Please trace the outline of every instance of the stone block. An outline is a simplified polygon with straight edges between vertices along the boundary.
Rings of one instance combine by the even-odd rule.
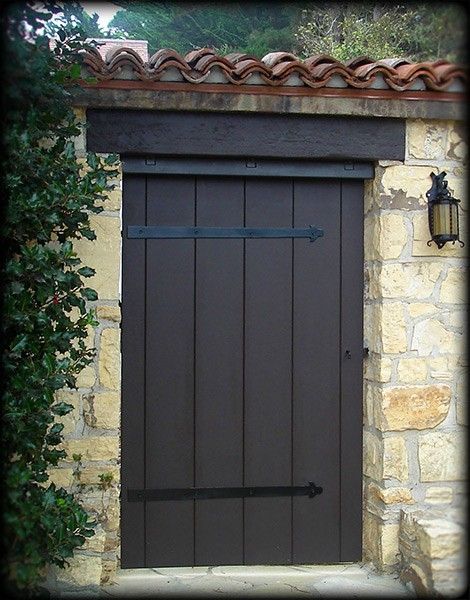
[[[118,567],[116,559],[103,559],[102,564],[101,586],[115,582]]]
[[[121,310],[119,306],[111,305],[100,305],[96,307],[96,314],[98,319],[101,320],[107,321],[120,322],[121,318]]]
[[[97,556],[91,556],[80,554],[75,554],[73,558],[67,559],[70,565],[64,569],[54,568],[58,583],[74,587],[91,586],[99,586],[101,577],[102,563],[101,557]]]
[[[78,388],[90,388],[94,386],[96,381],[96,376],[95,367],[93,363],[86,366],[78,375],[76,379],[76,384]]]
[[[406,124],[407,152],[407,156],[411,158],[422,159],[443,159],[446,151],[448,128],[448,123],[444,121],[413,119],[407,119]],[[429,177],[429,167],[422,167],[428,170]]]
[[[401,437],[386,437],[383,441],[383,479],[395,479],[404,482],[408,480],[409,475],[408,460],[405,440]]]
[[[433,505],[450,504],[453,499],[453,492],[452,488],[443,486],[436,486],[427,488],[424,502]]]
[[[463,348],[462,339],[462,334],[448,330],[438,319],[434,318],[422,320],[414,326],[411,345],[411,350],[417,351],[418,356],[427,356],[438,353],[443,354],[450,353],[459,354]]]
[[[382,524],[380,528],[380,539],[381,561],[384,566],[389,566],[396,565],[399,561],[399,552],[398,548],[399,544],[398,536],[399,532],[399,524]]]
[[[407,328],[405,318],[405,312],[404,305],[400,302],[391,302],[382,304],[381,313],[381,335],[383,350],[385,354],[405,353],[407,349]]]
[[[114,436],[97,436],[71,440],[65,440],[61,446],[67,453],[66,461],[73,462],[72,454],[82,454],[82,461],[99,461],[116,460],[119,456],[119,438]]]
[[[438,386],[428,386],[396,387],[383,389],[380,416],[376,426],[383,431],[402,431],[412,429],[428,429],[434,427],[443,421],[448,414],[451,396],[451,390],[449,386],[442,385]]]
[[[83,466],[80,480],[83,484],[88,485],[95,486],[99,484],[100,482],[99,476],[104,473],[113,475],[113,483],[118,483],[120,480],[120,470],[118,466],[113,465],[109,465],[97,467],[89,464]]]
[[[365,343],[369,349],[370,353],[374,353],[378,355],[382,354],[381,338],[382,334],[381,329],[382,316],[381,305],[377,304],[371,304],[367,303],[364,308],[364,337]]]
[[[64,427],[61,433],[65,436],[72,434],[75,430],[79,419],[80,399],[80,395],[76,392],[64,390],[59,390],[55,395],[57,402],[64,402],[73,406],[72,411],[65,415],[55,417],[55,422],[64,424]]]
[[[85,407],[84,408],[84,414],[85,422],[91,427],[106,429],[115,429],[119,428],[120,422],[120,396],[118,392],[95,392],[84,396]]]
[[[372,298],[397,298],[406,297],[416,299],[424,299],[428,298],[433,294],[436,283],[442,271],[442,267],[441,263],[419,262],[413,263],[387,263],[382,265],[379,271],[378,277],[371,281],[370,289]]]
[[[56,487],[60,488],[69,489],[72,485],[74,479],[73,470],[72,468],[54,468],[56,467],[48,469],[49,480],[46,486],[50,483],[54,483]]]
[[[432,559],[440,559],[461,554],[463,550],[464,536],[463,527],[444,518],[429,520],[424,526],[417,528],[417,542],[422,552],[428,557]]]
[[[116,188],[111,190],[106,193],[106,198],[101,204],[106,211],[119,211],[121,207],[122,201],[122,191],[120,188]]]
[[[374,353],[370,353],[365,360],[365,378],[375,382],[386,383],[390,381],[392,368],[392,360],[388,358],[379,356],[381,354]]]
[[[467,273],[465,268],[453,268],[451,267],[441,285],[439,301],[444,303],[463,304],[467,302]]]
[[[465,140],[466,138],[464,126],[458,123],[454,123],[452,128],[449,132],[447,141],[446,156],[448,159],[466,162],[468,154],[468,147]]]
[[[420,480],[424,482],[439,482],[465,480],[465,463],[464,448],[465,448],[463,436],[458,432],[442,432],[436,431],[420,436],[418,442],[418,453],[420,472]]]
[[[371,496],[387,505],[392,504],[414,504],[414,499],[410,489],[403,487],[397,487],[383,488],[372,482],[369,486],[369,493]]]
[[[107,328],[102,331],[101,335],[99,357],[99,376],[101,386],[114,390],[119,390],[120,386],[121,355],[120,352],[120,330],[116,328]]]
[[[410,303],[407,307],[409,316],[412,318],[420,317],[424,315],[428,315],[437,312],[438,308],[434,304],[428,303]]]
[[[381,179],[382,191],[380,195],[380,207],[385,209],[415,210],[427,205],[426,193],[430,188],[432,184],[430,173],[433,167],[425,166],[414,166],[400,165],[385,168]]]
[[[397,371],[398,381],[404,383],[421,383],[427,378],[428,362],[426,358],[403,358],[398,361]]]
[[[366,218],[364,226],[365,252],[365,256],[366,260],[384,259],[383,260],[399,258],[408,241],[408,233],[404,218],[401,214],[385,212],[379,215],[372,215]]]
[[[363,470],[365,475],[379,481],[382,479],[383,451],[381,440],[374,434],[366,430],[363,434],[363,445],[364,449],[363,454]]]
[[[87,550],[92,552],[103,553],[105,550],[106,537],[106,533],[101,526],[98,524],[95,529],[95,534],[91,537],[86,539],[85,543],[82,547],[83,550]]]
[[[87,280],[87,285],[97,291],[100,300],[117,300],[119,291],[121,235],[121,225],[119,217],[115,217],[100,215],[90,215],[90,228],[95,231],[97,238],[92,241],[83,239],[74,242],[74,248],[84,264],[95,269],[96,274]]]

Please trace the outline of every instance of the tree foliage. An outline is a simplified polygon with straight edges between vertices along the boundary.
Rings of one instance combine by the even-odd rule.
[[[148,40],[151,54],[161,48],[170,47],[183,54],[195,48],[211,47],[223,54],[238,51],[261,57],[271,51],[280,50],[292,52],[303,57],[325,52],[341,61],[366,54],[374,59],[398,56],[418,61],[444,58],[453,61],[464,61],[466,57],[466,12],[464,3],[452,2],[409,2],[398,4],[366,1],[358,2],[301,1],[281,2],[184,2],[180,1],[138,2],[131,0],[114,0],[124,10],[118,11],[110,23],[110,36]]]
[[[72,139],[81,133],[71,106],[66,84],[70,84],[81,74],[76,52],[83,47],[84,31],[58,18],[60,8],[49,2],[39,11],[33,2],[11,3],[2,16],[4,78],[3,137],[4,151],[2,186],[7,199],[2,229],[4,260],[3,273],[3,317],[1,328],[3,378],[2,445],[2,465],[4,474],[3,505],[3,575],[9,585],[23,598],[32,593],[40,580],[47,564],[63,565],[94,531],[86,512],[71,494],[48,481],[48,469],[66,457],[61,446],[63,425],[59,419],[74,407],[57,399],[56,392],[64,387],[75,388],[77,375],[93,359],[93,350],[86,347],[87,328],[95,324],[93,312],[87,308],[86,301],[97,299],[96,292],[85,285],[84,280],[94,274],[93,270],[81,264],[73,249],[73,239],[94,239],[88,214],[100,212],[105,191],[112,188],[107,179],[113,172],[114,157],[102,159],[91,153],[87,155],[88,171],[82,175]],[[53,51],[49,45],[49,35],[57,40]]]

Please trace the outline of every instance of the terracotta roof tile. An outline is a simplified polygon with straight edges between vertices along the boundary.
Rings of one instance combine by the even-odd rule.
[[[439,91],[454,90],[463,92],[469,75],[464,67],[442,60],[414,63],[402,58],[389,58],[377,61],[365,56],[356,57],[343,63],[327,55],[315,55],[303,60],[288,52],[272,52],[260,59],[247,54],[235,53],[220,57],[213,49],[205,48],[191,51],[184,56],[171,49],[161,49],[146,60],[140,48],[134,49],[125,45],[128,41],[123,41],[120,47],[114,39],[112,44],[106,44],[100,48],[86,51],[83,56],[83,64],[87,72],[100,80],[134,79],[148,81],[158,81],[163,77],[168,81],[185,81],[196,84],[206,81],[211,83],[258,84],[273,86],[307,86],[312,88],[345,87],[361,89],[367,88],[392,89],[398,91],[411,89]]]

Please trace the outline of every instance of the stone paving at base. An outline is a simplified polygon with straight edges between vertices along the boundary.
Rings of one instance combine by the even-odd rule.
[[[150,569],[134,569],[120,572],[115,583],[101,588],[101,598],[269,598],[326,598],[330,597],[359,598],[412,598],[417,596],[400,582],[397,575],[389,575],[376,572],[370,565],[355,564],[321,566],[250,566],[162,568]]]

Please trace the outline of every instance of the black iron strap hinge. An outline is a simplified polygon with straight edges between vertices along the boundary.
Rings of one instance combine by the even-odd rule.
[[[268,497],[291,496],[308,496],[310,499],[323,492],[323,487],[316,486],[314,482],[310,482],[305,486],[275,486],[253,487],[227,487],[205,488],[184,488],[150,489],[139,490],[131,489],[127,489],[127,500],[132,502],[136,501],[177,500],[193,500],[223,498],[249,498]]]
[[[207,239],[246,238],[250,239],[261,238],[309,238],[311,242],[315,241],[318,237],[323,237],[324,233],[322,229],[311,226],[307,228],[264,228],[210,227],[169,227],[147,226],[128,226],[127,231],[127,237],[131,239],[183,239],[187,238],[196,239]]]

